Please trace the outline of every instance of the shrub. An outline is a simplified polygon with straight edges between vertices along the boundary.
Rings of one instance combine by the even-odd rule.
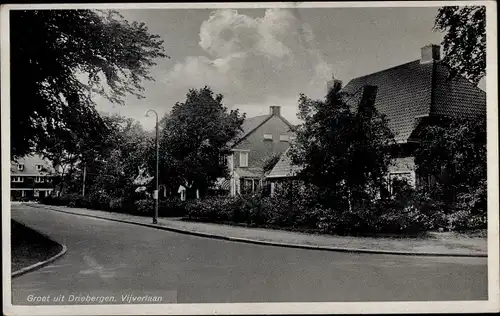
[[[177,217],[184,216],[186,211],[187,203],[186,201],[181,201],[179,198],[175,197],[171,197],[166,199],[162,200],[159,201],[159,216],[162,217]]]
[[[125,199],[123,198],[114,198],[116,199],[111,199],[109,203],[109,210],[113,212],[122,212],[124,209],[124,205]]]
[[[487,219],[486,214],[482,215],[476,215],[472,214],[472,210],[461,210],[448,215],[447,213],[446,218],[448,224],[447,228],[450,230],[460,231],[461,232],[469,230],[486,229],[487,227]]]
[[[213,208],[213,203],[211,203],[212,197],[208,199],[202,199],[191,201],[189,202],[188,207],[187,213],[188,217],[200,220],[215,221],[217,220],[217,210]]]
[[[154,200],[150,199],[141,199],[143,200],[138,200],[134,202],[136,212],[134,212],[138,215],[145,216],[151,216],[154,208]]]

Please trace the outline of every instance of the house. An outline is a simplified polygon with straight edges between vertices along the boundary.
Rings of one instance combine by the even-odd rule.
[[[49,161],[37,155],[29,155],[11,162],[10,174],[11,176],[11,200],[34,199],[42,198],[52,193],[54,189],[53,180],[57,174],[55,169]]]
[[[486,115],[486,93],[461,76],[450,77],[450,71],[440,58],[440,45],[429,45],[421,48],[421,58],[395,67],[353,79],[342,90],[351,95],[349,103],[358,104],[363,88],[369,86],[377,87],[375,106],[379,112],[386,115],[389,127],[395,135],[396,147],[396,155],[389,169],[389,178],[406,178],[416,187],[422,179],[416,175],[416,171],[413,153],[418,142],[418,133],[425,126],[434,122],[438,117],[477,117]],[[267,177],[269,180],[276,181],[294,177],[300,168],[291,165],[289,157],[284,154]],[[334,82],[329,82],[329,87]]]
[[[255,191],[262,186],[264,177],[263,167],[267,160],[277,154],[281,154],[288,148],[290,143],[295,138],[294,134],[295,127],[280,115],[280,106],[270,106],[269,114],[245,119],[242,125],[242,131],[231,144],[231,153],[227,158],[227,162],[230,178],[226,181],[220,181],[219,186],[228,188],[231,196],[243,193],[250,193]]]

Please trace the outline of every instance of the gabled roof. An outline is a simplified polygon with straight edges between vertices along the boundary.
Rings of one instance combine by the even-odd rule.
[[[416,126],[416,119],[420,117],[435,115],[460,116],[485,115],[486,111],[486,93],[465,79],[459,76],[449,79],[449,71],[446,65],[441,61],[423,63],[417,60],[368,75],[353,79],[342,90],[350,94],[355,94],[365,85],[377,86],[378,90],[376,97],[375,105],[379,112],[387,116],[389,126],[395,135],[396,141],[406,143]],[[355,97],[352,101],[355,105],[359,99]]]
[[[11,175],[39,176],[47,175],[51,175],[55,174],[55,170],[52,165],[47,159],[43,159],[41,156],[34,154],[28,155],[11,162],[11,167],[10,169]],[[23,170],[19,170],[18,167],[19,164],[23,164],[24,166]],[[42,166],[42,170],[37,170],[35,166],[40,165]]]
[[[395,136],[395,140],[399,142],[406,142],[411,139],[412,134],[416,127],[420,118],[428,116],[447,116],[474,117],[486,115],[486,93],[462,77],[456,76],[450,79],[448,67],[441,61],[431,61],[424,64],[417,60],[388,69],[353,79],[342,90],[352,95],[347,97],[350,104],[357,105],[361,98],[360,89],[367,85],[377,86],[378,90],[375,101],[375,105],[379,112],[386,115],[388,124]],[[268,176],[268,178],[292,177],[301,167],[297,166],[292,166],[289,158],[285,153]]]
[[[267,174],[267,178],[275,178],[292,177],[296,175],[301,169],[301,167],[296,165],[291,164],[291,159],[288,154],[290,149],[290,146],[281,156],[279,160],[268,175]]]
[[[266,115],[262,115],[245,119],[242,125],[242,130],[234,139],[230,144],[231,148],[237,145],[242,141],[247,138],[250,134],[256,130],[274,116],[274,114],[268,114]],[[291,130],[295,130],[297,128],[280,115],[275,115],[278,117],[289,126]]]
[[[243,122],[241,128],[242,129],[237,135],[230,143],[230,147],[232,147],[236,145],[242,141],[244,139],[252,132],[262,125],[271,118],[272,115],[263,115],[254,117],[248,118],[246,118]]]

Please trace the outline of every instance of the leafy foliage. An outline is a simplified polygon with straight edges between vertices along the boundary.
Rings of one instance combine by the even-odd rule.
[[[103,193],[95,193],[84,196],[78,194],[66,194],[58,197],[54,196],[47,196],[40,201],[44,204],[49,205],[66,206],[70,207],[83,208],[121,213],[143,216],[151,216],[154,208],[154,200],[150,199],[138,199],[136,200],[125,197],[113,198]],[[181,201],[178,199],[163,199],[159,201],[159,217],[177,217],[185,215],[186,203]]]
[[[435,29],[446,33],[444,37],[443,43],[445,55],[444,61],[457,73],[462,75],[471,81],[476,84],[485,76],[486,72],[486,6],[467,6],[463,7],[453,6],[447,6],[439,9],[435,22]]]
[[[317,186],[319,190],[325,192],[331,201],[335,201],[337,210],[346,210],[354,203],[362,203],[373,200],[383,183],[391,159],[387,147],[392,143],[394,138],[388,126],[385,117],[379,114],[372,103],[363,101],[355,110],[345,101],[346,97],[340,90],[339,85],[328,94],[325,101],[312,100],[301,94],[299,101],[299,116],[304,122],[297,131],[297,141],[291,148],[291,157],[294,164],[304,166],[298,176],[307,183]]]
[[[355,235],[384,233],[393,234],[417,234],[425,231],[433,227],[434,218],[413,205],[413,200],[418,196],[410,189],[406,194],[411,194],[411,199],[407,200],[407,197],[397,196],[390,200],[380,200],[373,204],[362,206],[358,205],[348,212],[340,212],[332,206],[327,207],[317,203],[318,193],[317,188],[306,185],[292,187],[292,203],[290,203],[289,187],[285,186],[278,190],[273,197],[247,196],[240,196],[232,198],[211,198],[196,200],[186,205],[186,217],[191,220],[213,222],[235,223],[260,227],[283,228],[311,232],[318,232],[341,235]]]
[[[176,103],[170,114],[165,120],[165,125],[162,133],[160,149],[161,155],[161,180],[168,179],[169,185],[176,184],[175,190],[180,185],[188,185],[188,190],[200,189],[202,192],[215,181],[217,177],[224,177],[228,171],[225,163],[221,163],[223,157],[229,153],[229,143],[239,132],[245,116],[240,114],[238,110],[228,110],[222,105],[223,96],[219,94],[215,95],[210,88],[205,87],[198,90],[189,90],[184,103]]]
[[[147,134],[139,123],[129,118],[115,116],[110,118],[113,122],[113,132],[109,134],[106,143],[109,144],[106,150],[107,154],[100,163],[91,162],[87,163],[87,167],[94,167],[92,172],[88,173],[89,184],[93,184],[88,188],[96,191],[105,192],[110,195],[116,197],[122,197],[132,195],[135,188],[133,182],[137,176],[140,168],[144,165],[144,161],[153,146],[153,141]]]
[[[167,57],[164,52],[163,43],[159,36],[150,34],[144,23],[128,22],[115,11],[69,10],[15,10],[10,12],[11,70],[11,141],[13,158],[22,156],[34,150],[39,152],[50,151],[55,141],[60,143],[56,150],[60,152],[63,148],[73,153],[79,150],[73,146],[75,139],[98,140],[107,127],[106,123],[96,110],[91,93],[98,93],[114,103],[123,103],[123,98],[127,93],[142,97],[141,80],[153,80],[148,75],[149,68],[155,65],[155,59]]]
[[[486,145],[486,118],[475,119],[453,118],[446,118],[441,120],[436,124],[429,126],[422,132],[420,145],[416,152],[415,161],[417,165],[417,172],[425,178],[433,179],[424,188],[434,199],[442,201],[446,208],[445,211],[469,210],[476,214],[486,214],[486,181],[487,169],[486,156],[487,152]]]
[[[86,194],[103,193],[115,198],[124,197],[129,197],[134,194],[135,187],[133,183],[139,172],[139,168],[144,166],[151,155],[154,148],[152,138],[145,132],[140,124],[132,119],[118,116],[102,117],[108,127],[107,133],[100,135],[98,146],[92,147],[88,145],[95,140],[81,139],[75,140],[75,148],[82,148],[74,154],[63,149],[58,153],[54,151],[48,152],[46,156],[51,157],[64,171],[62,185],[59,189],[63,194],[70,193],[81,193],[84,181],[83,177],[84,171],[86,175],[85,183]]]

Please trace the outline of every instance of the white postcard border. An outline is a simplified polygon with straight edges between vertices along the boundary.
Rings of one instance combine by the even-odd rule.
[[[378,313],[396,314],[403,313],[463,313],[498,312],[500,305],[499,251],[498,154],[498,111],[497,66],[496,1],[376,1],[372,2],[308,2],[292,3],[278,2],[256,3],[177,3],[163,4],[159,3],[99,4],[28,4],[3,5],[0,17],[1,31],[1,110],[2,178],[3,286],[4,313],[15,315],[133,315],[137,314],[148,315],[177,314],[181,315],[216,314],[329,314],[336,313],[355,314]],[[11,304],[10,219],[10,178],[8,170],[10,163],[10,91],[9,10],[24,9],[175,9],[262,8],[278,7],[280,8],[355,7],[437,7],[445,5],[487,5],[487,68],[486,85],[487,89],[488,181],[488,301],[463,301],[405,302],[301,303],[242,303],[220,304],[176,304],[154,305],[89,305],[67,306],[20,306]]]

